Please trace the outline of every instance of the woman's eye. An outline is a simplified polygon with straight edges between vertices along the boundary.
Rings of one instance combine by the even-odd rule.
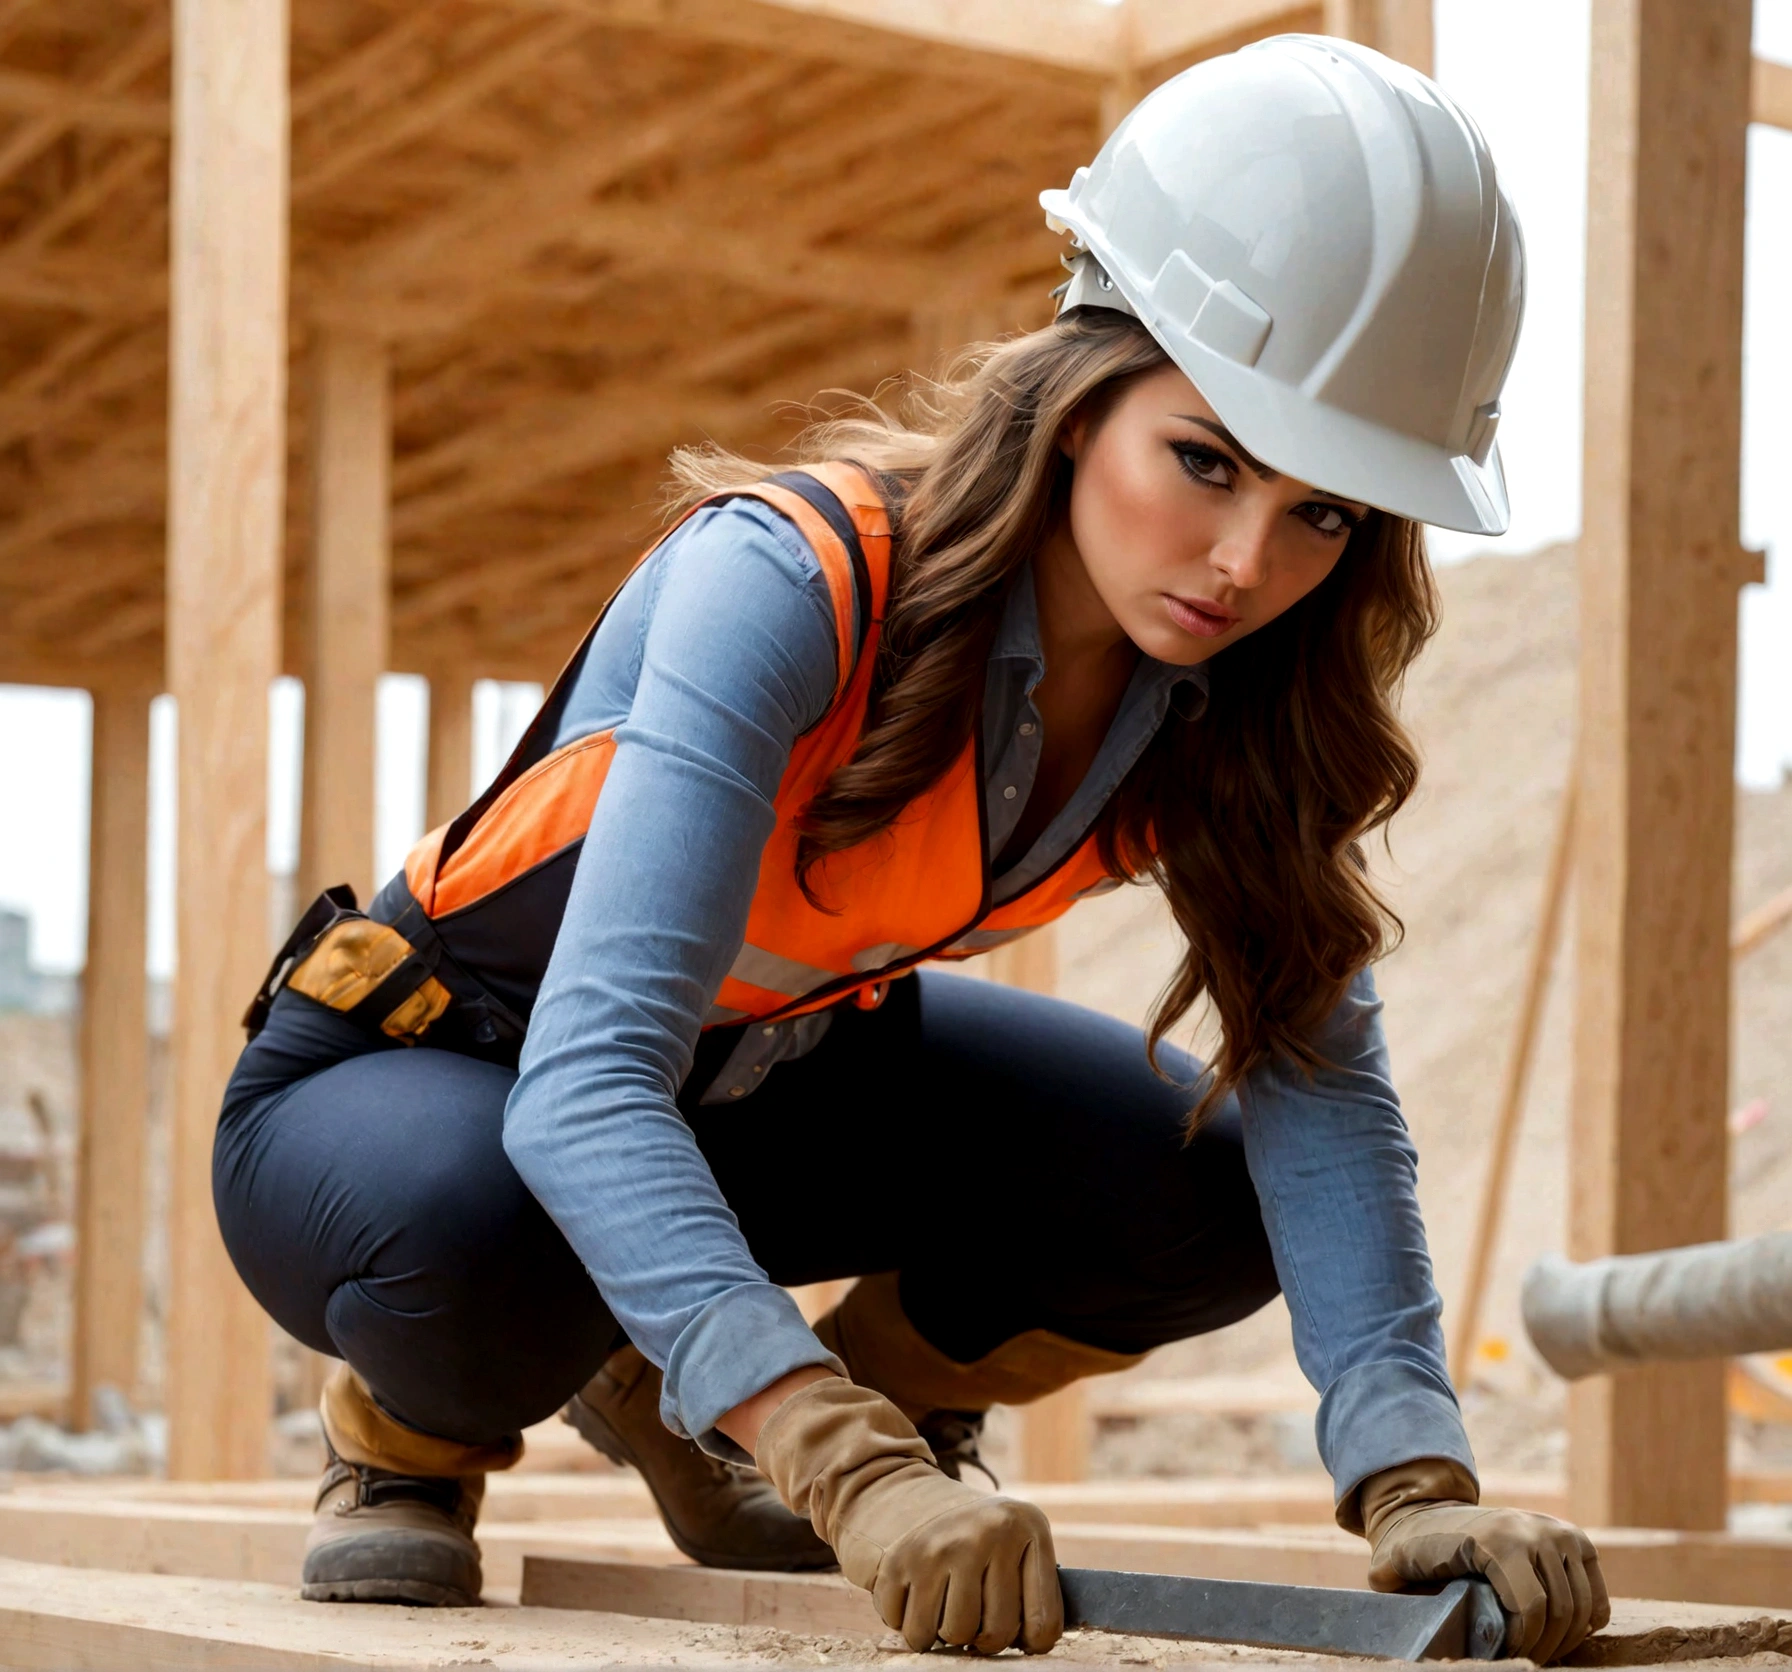
[[[1335,537],[1347,534],[1357,526],[1359,519],[1337,505],[1320,502],[1313,502],[1302,508],[1304,517],[1315,530],[1329,537]]]
[[[1229,486],[1232,479],[1232,462],[1224,455],[1208,447],[1187,443],[1173,443],[1172,447],[1184,472],[1194,480],[1210,485]]]

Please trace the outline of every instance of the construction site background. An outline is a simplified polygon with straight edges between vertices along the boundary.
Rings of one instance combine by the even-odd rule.
[[[1445,626],[1416,669],[1405,703],[1427,758],[1421,790],[1373,858],[1407,936],[1378,972],[1397,1080],[1421,1156],[1420,1188],[1446,1307],[1459,1293],[1559,798],[1567,779],[1576,649],[1573,551],[1560,546],[1530,557],[1487,556],[1441,570]],[[0,1417],[51,1404],[66,1375],[76,1079],[74,994],[38,987],[14,970],[0,989]],[[1551,991],[1471,1387],[1465,1396],[1469,1427],[1484,1469],[1556,1474],[1564,1464],[1563,1387],[1528,1347],[1518,1316],[1518,1283],[1529,1260],[1564,1243],[1572,958],[1560,958]],[[1293,1361],[1286,1310],[1278,1303],[1238,1328],[1161,1350],[1128,1379],[1201,1378],[1213,1391],[1203,1408],[1126,1414],[1121,1389],[1097,1397],[1090,1474],[1099,1477],[1280,1474],[1319,1466],[1310,1421],[1315,1402]],[[1792,935],[1778,936],[1737,966],[1732,1089],[1733,1235],[1788,1228],[1792,1161]],[[1154,890],[1131,890],[1083,905],[1061,927],[1059,991],[1067,998],[1142,1023],[1176,956],[1175,932]],[[1792,882],[1792,789],[1738,792],[1737,917]],[[1734,1467],[1792,1465],[1792,1362],[1746,1365],[1732,1401]],[[165,1186],[152,1187],[141,1388],[127,1391],[134,1409],[153,1411],[159,1397],[165,1264]],[[276,1459],[283,1472],[311,1473],[319,1455],[296,1347],[281,1343]],[[166,1063],[159,1036],[150,1055],[150,1177],[165,1179]],[[114,1456],[154,1466],[154,1422]],[[1000,1471],[1012,1424],[996,1412],[989,1451]],[[1792,1528],[1792,1512],[1751,1504],[1746,1513]]]

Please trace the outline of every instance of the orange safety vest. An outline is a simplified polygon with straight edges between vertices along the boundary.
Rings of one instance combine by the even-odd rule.
[[[832,910],[817,910],[797,884],[798,816],[837,768],[851,759],[865,723],[891,572],[891,527],[883,496],[860,467],[836,463],[808,467],[724,496],[761,499],[792,520],[817,557],[832,601],[840,654],[836,693],[827,714],[796,742],[775,797],[776,824],[763,852],[744,941],[704,1026],[787,1018],[853,999],[865,1007],[879,1003],[890,981],[930,958],[970,958],[1059,918],[1076,900],[1117,887],[1090,833],[1046,875],[1017,897],[993,906],[984,825],[980,725],[952,768],[879,837],[826,859],[811,872],[811,887]],[[289,959],[293,985],[413,1043],[452,1007],[469,1048],[517,1048],[558,933],[573,874],[616,747],[611,730],[551,748],[562,707],[597,628],[594,624],[496,781],[464,814],[424,838],[366,914],[337,912],[335,962],[314,953]],[[404,1002],[376,1017],[387,999]]]

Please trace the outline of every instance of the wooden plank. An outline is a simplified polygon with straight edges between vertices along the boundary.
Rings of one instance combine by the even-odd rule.
[[[381,341],[338,329],[320,328],[312,348],[312,488],[299,901],[301,907],[326,887],[348,882],[363,902],[371,898],[374,870],[377,686],[389,663],[389,516],[391,436],[388,409],[388,351]]]
[[[136,1499],[75,1501],[41,1496],[26,1488],[0,1496],[0,1557],[119,1572],[167,1572],[202,1578],[295,1584],[312,1515],[308,1504],[291,1508],[164,1503]],[[524,1560],[530,1553],[649,1566],[683,1560],[651,1511],[631,1519],[578,1522],[487,1522],[478,1529],[486,1584],[496,1590],[514,1589],[522,1580]]]
[[[1018,1445],[1021,1472],[1030,1480],[1042,1482],[1080,1482],[1088,1477],[1092,1426],[1085,1383],[1077,1382],[1017,1409]]]
[[[305,1603],[292,1583],[264,1584],[145,1574],[82,1572],[39,1562],[0,1562],[0,1656],[8,1669],[155,1668],[159,1672],[242,1672],[329,1672],[349,1667],[395,1672],[439,1672],[478,1666],[496,1672],[541,1672],[542,1668],[764,1665],[763,1634],[731,1633],[724,1629],[524,1609],[422,1609]]]
[[[466,808],[472,799],[473,697],[474,676],[471,661],[463,657],[457,663],[433,668],[428,675],[429,686],[426,785],[426,829],[434,830]]]
[[[575,1609],[659,1619],[774,1628],[804,1634],[825,1633],[878,1639],[887,1631],[868,1594],[838,1575],[759,1573],[691,1567],[646,1568],[626,1563],[530,1556],[524,1560],[521,1600],[524,1607]]]
[[[1740,959],[1757,949],[1792,921],[1792,888],[1787,888],[1738,921],[1732,934],[1731,953],[1733,958]]]
[[[1283,0],[1205,0],[1197,5],[1185,0],[1128,0],[1131,62],[1142,72],[1168,61],[1193,62],[1215,47],[1226,47],[1287,30],[1291,14],[1309,9]]]
[[[1015,1410],[1021,1471],[1030,1479],[1045,1482],[1081,1481],[1088,1473],[1092,1420],[1086,1383],[1077,1382]],[[990,978],[1044,995],[1056,992],[1059,976],[1058,932],[1055,925],[1047,925],[986,955]]]
[[[872,68],[893,75],[921,75],[938,79],[1029,86],[1095,95],[1098,80],[1089,67],[1111,62],[1116,22],[1110,9],[1086,0],[1033,0],[1018,10],[1011,0],[509,0],[519,7],[570,12],[613,27],[635,28],[746,47],[780,57],[838,62]]]
[[[1593,12],[1583,516],[1580,550],[1580,797],[1577,845],[1577,965],[1570,1168],[1570,1253],[1579,1260],[1719,1239],[1726,1235],[1731,862],[1736,695],[1743,232],[1750,0],[1595,0]],[[1570,1502],[1582,1523],[1717,1529],[1725,1518],[1725,1414],[1721,1363],[1649,1367],[1575,1384],[1570,1393]]]
[[[1757,57],[1752,64],[1750,99],[1750,116],[1752,121],[1785,129],[1792,129],[1792,66]]]
[[[1571,871],[1575,815],[1575,778],[1573,766],[1563,792],[1540,914],[1520,1001],[1519,1014],[1501,1089],[1492,1149],[1475,1226],[1460,1305],[1450,1331],[1449,1360],[1455,1386],[1465,1388],[1472,1373],[1486,1291],[1489,1282],[1530,1073],[1562,927]]]
[[[521,1594],[523,1605],[731,1625],[767,1626],[794,1632],[878,1636],[885,1634],[867,1595],[833,1575],[767,1575],[683,1566],[648,1568],[625,1563],[525,1556]],[[1359,1538],[1337,1531],[1300,1535],[1068,1527],[1054,1529],[1055,1552],[1064,1565],[1357,1590],[1367,1587],[1367,1548]],[[1605,1579],[1619,1598],[1634,1598],[1638,1580],[1657,1589],[1643,1593],[1669,1604],[1703,1604],[1715,1611],[1697,1622],[1707,1630],[1734,1631],[1734,1609],[1783,1608],[1792,1573],[1792,1542],[1777,1547],[1722,1535],[1689,1535],[1628,1530],[1596,1532]],[[1750,1637],[1719,1635],[1709,1639],[1711,1655],[1758,1652],[1761,1640],[1792,1644],[1792,1620],[1784,1630]],[[1630,1602],[1620,1609],[1618,1636],[1637,1637],[1662,1628],[1661,1610]],[[1688,1588],[1731,1594],[1683,1595]]]
[[[1432,73],[1435,49],[1433,0],[1325,0],[1325,32],[1368,45],[1428,75]]]
[[[79,84],[11,67],[0,67],[0,111],[36,116],[54,113],[72,126],[103,132],[135,134],[166,134],[170,125],[167,104],[156,99],[90,92]]]
[[[147,1030],[145,958],[146,954],[149,686],[101,686],[93,690],[87,948],[80,1009],[81,1105],[77,1168],[76,1235],[69,1419],[78,1430],[91,1426],[93,1389],[106,1384],[134,1399],[137,1392],[146,1206]]]
[[[265,815],[268,689],[278,669],[286,350],[287,17],[279,0],[175,0],[168,614],[169,683],[179,711],[176,922],[179,961],[171,1051],[173,1074],[167,1392],[170,1476],[179,1479],[264,1474],[272,1403],[268,1322],[235,1275],[218,1233],[211,1197],[211,1150],[221,1093],[242,1041],[238,1018],[268,959]]]

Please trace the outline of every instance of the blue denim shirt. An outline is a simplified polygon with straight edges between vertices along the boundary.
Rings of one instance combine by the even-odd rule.
[[[757,1263],[675,1103],[705,1017],[741,945],[780,778],[795,740],[827,711],[837,671],[834,618],[818,563],[792,524],[757,501],[735,501],[694,515],[617,594],[569,698],[559,742],[615,727],[616,748],[532,1019],[505,1119],[505,1151],[580,1256],[632,1341],[665,1372],[662,1412],[669,1426],[723,1457],[737,1453],[713,1425],[729,1409],[793,1368],[836,1363]],[[1317,1440],[1341,1498],[1372,1472],[1427,1455],[1474,1466],[1443,1360],[1440,1313],[1416,1197],[1416,1156],[1392,1088],[1372,977],[1364,972],[1331,1022],[1321,1048],[1336,1066],[1310,1079],[1280,1064],[1257,1070],[1239,1095],[1248,1157],[1304,1371],[1322,1395]],[[1030,573],[1013,588],[990,660],[983,715],[990,853],[1001,852],[1026,806],[1044,738],[1032,692],[1044,673]],[[1159,726],[1169,705],[1201,702],[1203,674],[1141,658],[1107,736],[1079,792],[997,883],[998,900],[1024,889],[1077,839]],[[748,1096],[780,1060],[813,1047],[823,1023],[751,1031],[704,1098]]]

